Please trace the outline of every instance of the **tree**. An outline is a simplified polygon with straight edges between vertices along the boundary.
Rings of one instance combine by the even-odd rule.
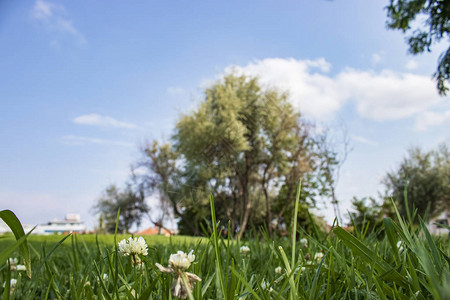
[[[303,121],[287,99],[287,95],[274,89],[263,89],[259,86],[257,78],[230,75],[205,90],[205,97],[196,110],[181,116],[172,138],[172,143],[160,144],[156,142],[149,144],[144,150],[144,157],[138,165],[146,167],[148,172],[142,180],[147,189],[148,194],[155,193],[160,194],[162,201],[170,202],[175,215],[180,218],[179,227],[181,233],[200,234],[202,226],[207,227],[210,219],[209,194],[214,194],[217,219],[225,226],[229,221],[232,235],[239,230],[239,239],[243,236],[249,224],[266,226],[270,235],[280,219],[290,220],[298,178],[303,179],[302,202],[315,205],[316,198],[326,194],[328,182],[320,167],[325,158],[323,154],[316,152],[319,139],[313,138],[314,126]],[[334,155],[331,151],[325,155]]]
[[[170,213],[170,206],[172,206],[174,212],[177,217],[182,217],[182,215],[174,202],[169,201],[169,196],[170,190],[174,185],[174,180],[176,181],[179,176],[177,166],[177,161],[178,155],[172,151],[170,144],[164,144],[160,145],[156,140],[151,144],[149,144],[141,149],[144,154],[144,158],[137,162],[132,168],[133,183],[137,186],[139,191],[147,192],[147,196],[158,196],[160,205],[159,206],[160,214],[156,221],[152,220],[150,221],[159,227],[157,228],[164,228],[164,223],[166,218]],[[145,171],[136,176],[136,170],[141,168]]]
[[[413,32],[406,40],[409,45],[409,52],[415,55],[426,51],[430,52],[433,44],[438,42],[443,39],[448,41],[450,26],[450,1],[446,0],[390,0],[390,4],[386,7],[388,20],[387,23],[388,28],[401,30],[404,33]],[[448,88],[445,83],[450,77],[450,47],[439,56],[437,69],[434,75],[437,82],[437,89],[441,95],[445,95]],[[425,22],[421,25],[422,18],[425,18]]]
[[[100,213],[101,224],[100,227],[104,227],[107,232],[114,233],[116,224],[117,214],[120,208],[120,213],[118,225],[118,232],[128,232],[132,225],[135,224],[139,226],[143,215],[148,213],[149,209],[145,201],[144,195],[142,191],[133,191],[131,185],[127,185],[124,191],[120,191],[115,185],[110,185],[105,191],[93,208],[94,212]]]
[[[349,214],[351,221],[350,225],[354,226],[360,230],[365,230],[366,228],[369,233],[382,226],[382,223],[384,215],[383,205],[378,204],[374,198],[370,197],[368,198],[366,197],[359,199],[357,197],[353,197],[352,204],[354,212],[350,212]]]
[[[450,152],[448,148],[445,144],[441,144],[436,150],[425,152],[418,148],[413,148],[408,151],[408,157],[404,158],[397,170],[388,173],[383,180],[386,189],[386,193],[393,198],[398,208],[401,215],[406,215],[407,211],[405,204],[405,195],[406,195],[410,213],[414,206],[417,210],[419,215],[424,216],[427,211],[430,217],[436,216],[444,209],[450,209]]]

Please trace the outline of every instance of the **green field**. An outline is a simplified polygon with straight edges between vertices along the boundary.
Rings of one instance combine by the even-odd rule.
[[[386,218],[383,227],[376,232],[368,233],[363,229],[356,229],[352,234],[339,227],[334,228],[331,233],[315,232],[308,234],[298,227],[295,238],[269,238],[263,231],[259,232],[259,237],[240,242],[221,238],[219,234],[213,234],[208,238],[150,236],[145,238],[148,246],[148,255],[124,256],[118,252],[115,243],[130,235],[71,235],[59,244],[64,237],[60,235],[42,236],[29,236],[28,241],[32,270],[30,278],[22,271],[3,262],[0,269],[0,294],[7,299],[171,299],[183,292],[183,296],[192,299],[450,299],[449,236],[431,237],[424,225],[412,226],[402,221],[398,224]],[[195,258],[188,269],[174,269],[173,273],[163,273],[155,264],[167,267],[170,255],[182,250],[186,253],[192,250]],[[14,237],[6,235],[0,238],[0,254],[16,243]],[[190,275],[186,271],[196,275],[202,279],[191,290]],[[24,263],[16,250],[10,257],[19,258],[19,264]],[[240,248],[245,245],[249,248],[249,253],[243,253]],[[217,233],[217,227],[210,230]],[[10,277],[17,281],[11,283]]]

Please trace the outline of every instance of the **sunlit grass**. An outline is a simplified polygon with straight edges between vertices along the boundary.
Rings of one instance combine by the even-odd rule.
[[[114,240],[118,241],[131,235],[73,235],[62,240],[64,236],[29,236],[28,241],[31,257],[32,277],[28,279],[24,272],[16,270],[4,263],[0,266],[1,294],[17,299],[124,299],[172,299],[175,291],[190,299],[447,299],[450,294],[449,236],[431,237],[420,219],[420,226],[412,226],[401,218],[398,223],[388,219],[384,219],[384,227],[375,232],[365,232],[364,228],[356,228],[352,234],[337,226],[331,233],[315,232],[307,235],[300,227],[292,238],[269,238],[264,229],[254,234],[260,237],[242,241],[223,238],[214,221],[214,204],[211,198],[213,217],[210,238],[149,236],[145,238],[148,245],[148,255],[139,257],[140,264],[130,256],[124,256],[117,252]],[[169,255],[182,251],[187,254],[192,250],[195,257],[187,269],[170,269]],[[13,236],[7,236],[0,239],[0,253],[16,242]],[[190,282],[191,275],[202,279]],[[14,284],[6,292],[7,281]],[[12,257],[20,257],[19,253],[14,253]]]

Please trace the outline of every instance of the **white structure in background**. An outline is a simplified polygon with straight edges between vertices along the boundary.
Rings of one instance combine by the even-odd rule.
[[[12,233],[11,229],[8,227],[4,221],[0,219],[0,234],[7,233]],[[22,224],[23,228],[25,233],[27,233],[35,227],[35,226],[32,225]]]
[[[7,225],[3,222],[4,221],[0,219],[0,234],[4,233],[9,232],[11,231]]]
[[[81,233],[86,231],[86,227],[81,220],[79,214],[74,214],[66,214],[65,220],[59,220],[55,219],[45,224],[38,225],[33,232],[35,234],[43,234],[66,233]]]
[[[428,229],[431,234],[435,235],[448,234],[449,230],[445,228],[437,226],[436,223],[438,224],[442,224],[448,226],[450,225],[450,211],[448,210],[444,210],[440,215],[430,220],[430,221],[427,226]]]

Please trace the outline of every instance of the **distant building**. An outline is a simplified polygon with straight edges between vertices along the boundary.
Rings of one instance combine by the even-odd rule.
[[[46,224],[39,224],[33,232],[35,234],[43,234],[66,233],[83,233],[86,231],[86,227],[82,221],[79,214],[69,213],[71,214],[66,214],[65,220],[59,220],[55,219],[51,221]]]
[[[430,221],[427,226],[428,229],[431,234],[435,235],[448,234],[449,230],[445,228],[441,227],[435,224],[442,224],[448,226],[449,226],[450,222],[450,211],[448,210],[444,210],[440,215],[430,220]]]
[[[0,234],[3,233],[11,232],[10,228],[3,222],[4,221],[0,219]]]
[[[176,234],[174,231],[165,229],[160,227],[152,227],[136,232],[135,235],[159,235],[157,234],[168,236],[175,234]]]

